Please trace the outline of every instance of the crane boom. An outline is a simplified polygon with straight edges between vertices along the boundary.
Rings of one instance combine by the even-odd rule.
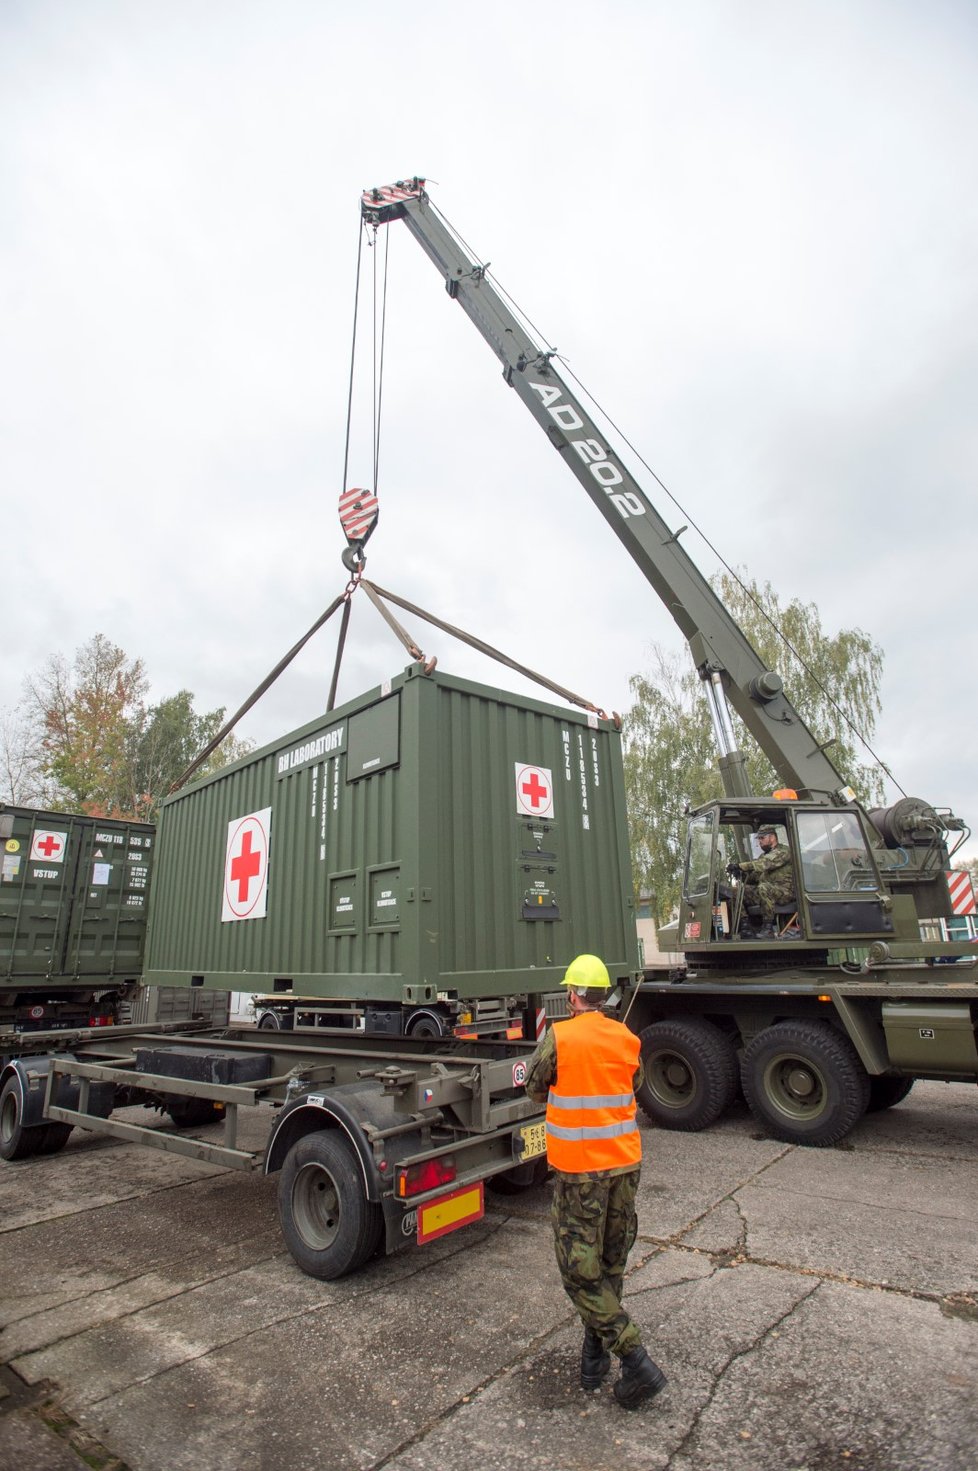
[[[727,706],[728,700],[786,785],[810,800],[833,803],[851,800],[854,794],[785,694],[780,677],[768,668],[681,545],[682,530],[672,531],[607,442],[607,438],[557,370],[553,354],[536,343],[489,278],[486,271],[448,228],[425,191],[425,180],[415,177],[388,187],[365,191],[361,203],[363,220],[376,227],[400,218],[442,275],[449,295],[458,302],[502,363],[504,380],[514,389],[651,584],[687,640],[709,702],[720,751],[720,768],[729,797],[749,797],[742,754],[736,749]]]

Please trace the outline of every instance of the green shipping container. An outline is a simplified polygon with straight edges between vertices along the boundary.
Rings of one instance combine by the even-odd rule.
[[[558,985],[568,961],[584,950],[602,955],[614,976],[634,972],[637,960],[620,736],[609,722],[413,666],[386,684],[171,798],[161,808],[146,963],[147,982],[403,1003],[541,993]]]
[[[46,986],[59,990],[89,990],[140,979],[156,831],[152,825],[0,805],[0,999],[9,1000],[13,994]]]

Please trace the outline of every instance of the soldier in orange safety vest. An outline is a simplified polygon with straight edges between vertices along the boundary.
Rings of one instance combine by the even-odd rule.
[[[597,1391],[610,1370],[612,1352],[621,1359],[621,1370],[613,1390],[619,1404],[631,1409],[662,1391],[668,1379],[643,1348],[639,1329],[621,1304],[626,1259],[637,1234],[636,1196],[642,1156],[634,1090],[639,1070],[639,1037],[603,1011],[611,986],[608,970],[598,957],[585,954],[574,959],[565,975],[570,1016],[548,1030],[529,1063],[526,1092],[536,1103],[546,1102],[547,1157],[555,1176],[552,1213],[557,1261],[564,1287],[586,1328],[581,1359],[581,1388]]]

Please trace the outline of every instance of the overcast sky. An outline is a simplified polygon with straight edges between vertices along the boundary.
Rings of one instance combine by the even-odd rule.
[[[0,0],[0,476],[5,514],[0,701],[10,709],[28,672],[101,632],[146,663],[155,699],[190,688],[199,708],[236,707],[345,584],[336,502],[342,482],[360,190],[418,171],[437,204],[628,435],[728,561],[819,608],[826,628],[863,627],[885,650],[884,711],[875,742],[906,791],[978,819],[974,642],[978,436],[978,6],[946,0],[649,0],[557,5],[218,0]],[[648,667],[652,641],[683,647],[669,616],[500,375],[496,361],[402,225],[391,230],[378,525],[367,574],[608,708],[627,709],[629,676]],[[263,743],[315,717],[324,707],[335,649],[327,628],[245,722],[241,733]],[[408,660],[362,595],[357,597],[339,698],[354,698]],[[405,616],[420,644],[446,671],[526,691],[515,677]],[[349,483],[371,484],[369,390],[357,384]],[[716,561],[691,535],[686,546],[707,575]]]

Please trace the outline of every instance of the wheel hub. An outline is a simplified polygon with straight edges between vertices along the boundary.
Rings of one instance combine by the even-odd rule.
[[[322,1250],[331,1246],[339,1228],[341,1212],[338,1190],[332,1175],[322,1164],[310,1163],[300,1170],[293,1183],[292,1206],[295,1222],[307,1244],[314,1250]]]
[[[786,1089],[796,1098],[803,1101],[810,1099],[817,1086],[816,1080],[810,1070],[797,1065],[789,1070],[784,1081]]]
[[[670,1107],[682,1106],[688,1103],[695,1090],[695,1081],[686,1060],[676,1053],[663,1053],[652,1059],[649,1068],[649,1083],[656,1097],[663,1103]]]
[[[770,1101],[783,1113],[799,1121],[810,1120],[823,1112],[827,1104],[826,1087],[821,1075],[806,1059],[783,1055],[770,1061],[765,1074],[765,1090]]]

